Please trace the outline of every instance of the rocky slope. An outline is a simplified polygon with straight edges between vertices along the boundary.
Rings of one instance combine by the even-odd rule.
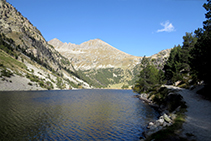
[[[0,44],[0,52],[1,50],[0,59],[0,69],[1,73],[2,81],[1,85],[9,81],[11,82],[13,80],[3,81],[8,79],[5,76],[5,72],[10,72],[15,75],[9,77],[23,76],[31,81],[33,80],[37,83],[38,87],[42,87],[46,89],[48,84],[52,83],[52,85],[56,85],[60,81],[61,88],[69,88],[69,84],[71,88],[80,85],[87,88],[90,86],[83,81],[77,78],[78,76],[70,61],[66,58],[62,56],[59,52],[55,50],[53,46],[48,44],[44,38],[39,30],[34,26],[31,23],[27,18],[23,17],[21,13],[16,10],[12,5],[8,3],[4,0],[0,0]],[[36,73],[28,71],[30,69],[26,63],[33,67],[33,71],[42,68],[46,75],[42,78],[36,71]],[[1,87],[1,90],[7,90],[7,87],[10,87],[11,84],[7,85],[3,85],[6,87]],[[55,79],[51,79],[48,83],[47,77],[51,76]],[[33,85],[29,81],[27,85]],[[15,64],[19,64],[23,67],[20,67]],[[20,77],[20,81],[22,80]],[[66,83],[68,86],[66,87]]]
[[[19,50],[20,50],[25,54],[29,56],[34,59],[41,64],[45,65],[50,69],[57,71],[61,69],[62,68],[66,67],[72,71],[73,71],[73,69],[71,65],[67,65],[63,62],[67,62],[69,61],[65,58],[55,50],[52,46],[47,43],[39,30],[34,26],[31,23],[27,18],[23,17],[21,13],[16,10],[12,5],[3,0],[1,0],[0,3],[0,32],[7,36],[5,37],[12,38],[15,42],[15,44]]]

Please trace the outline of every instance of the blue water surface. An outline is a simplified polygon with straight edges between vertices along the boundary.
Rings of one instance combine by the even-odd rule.
[[[142,135],[143,130],[147,124],[149,122],[156,119],[158,115],[156,111],[138,99],[133,97],[134,93],[130,90],[107,90],[95,89],[87,90],[84,89],[80,90],[64,90],[42,91],[26,91],[4,92],[0,92],[0,140],[45,140],[49,141],[54,140],[108,140],[138,140]]]

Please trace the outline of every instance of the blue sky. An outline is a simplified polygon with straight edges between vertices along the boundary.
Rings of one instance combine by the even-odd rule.
[[[63,42],[69,42],[77,44],[81,44],[81,43],[89,40],[98,38],[108,43],[114,47],[129,54],[137,56],[150,56],[164,49],[172,48],[175,45],[182,44],[182,36],[184,36],[186,32],[192,32],[196,29],[203,26],[202,22],[205,20],[205,10],[202,6],[207,0],[6,0],[11,4],[26,17],[31,21],[31,23],[39,29],[46,40],[48,41],[54,38],[57,38]]]

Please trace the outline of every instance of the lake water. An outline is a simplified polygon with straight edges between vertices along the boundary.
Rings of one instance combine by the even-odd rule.
[[[142,135],[143,130],[149,121],[155,120],[158,116],[158,113],[153,109],[138,99],[133,97],[134,93],[130,90],[96,90],[77,90],[45,91],[6,92],[0,92],[0,140],[8,141],[9,140],[57,140],[112,140],[138,140]]]

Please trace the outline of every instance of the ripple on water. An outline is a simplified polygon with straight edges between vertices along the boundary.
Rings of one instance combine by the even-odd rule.
[[[153,109],[136,98],[132,98],[133,92],[126,90],[87,90],[73,91],[42,91],[20,92],[0,92],[0,132],[1,140],[79,140],[137,140],[141,136],[141,133],[148,122],[155,119],[158,115]]]

